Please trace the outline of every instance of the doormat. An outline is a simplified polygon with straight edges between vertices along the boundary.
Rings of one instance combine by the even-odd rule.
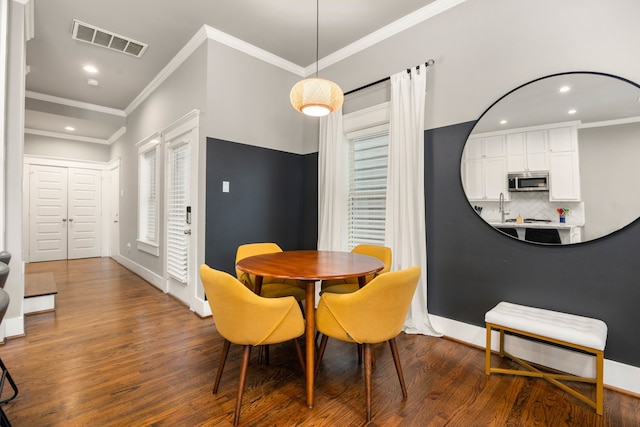
[[[58,294],[53,272],[45,272],[43,273],[29,273],[25,275],[25,298],[30,297],[34,297],[47,295]]]

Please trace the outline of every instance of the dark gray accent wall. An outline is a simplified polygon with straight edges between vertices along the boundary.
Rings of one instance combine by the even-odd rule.
[[[303,156],[254,146],[207,138],[205,262],[212,267],[234,274],[236,248],[242,244],[256,242],[277,242],[285,251],[305,248],[304,244],[313,239],[302,232],[304,222],[312,223],[309,212],[313,208],[311,200],[307,209],[303,210],[305,189],[311,191],[311,186],[306,185],[311,178],[305,179],[305,164],[312,162],[313,156]],[[222,192],[222,181],[229,181],[231,190],[227,193]],[[314,205],[317,213],[317,197]],[[312,231],[318,233],[316,225]]]
[[[460,161],[465,142],[475,122],[470,122],[425,131],[425,186],[426,204],[428,309],[433,314],[484,328],[484,314],[501,300],[598,318],[606,322],[609,329],[605,358],[634,366],[640,366],[640,342],[637,338],[640,315],[637,305],[640,300],[640,221],[635,221],[627,227],[604,238],[576,245],[560,246],[542,246],[515,240],[496,231],[478,216],[469,204],[463,190],[460,175]],[[317,237],[317,154],[303,156],[208,138],[207,165],[206,262],[213,267],[232,272],[236,248],[239,244],[255,241],[277,241],[285,250],[315,248]],[[231,193],[221,193],[222,180],[230,180]]]
[[[460,178],[460,161],[465,142],[475,122],[471,122],[425,131],[425,179],[427,230],[427,254],[428,306],[430,313],[479,326],[484,326],[484,314],[501,300],[598,318],[607,323],[609,329],[605,358],[640,367],[640,343],[637,330],[640,323],[640,311],[637,307],[640,300],[640,222],[636,221],[626,228],[607,237],[582,244],[565,246],[541,246],[518,241],[498,232],[478,217],[467,201]]]

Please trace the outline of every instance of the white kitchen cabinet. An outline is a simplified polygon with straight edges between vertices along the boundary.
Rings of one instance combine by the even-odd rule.
[[[506,169],[506,159],[503,157],[491,157],[487,158],[464,160],[463,181],[466,194],[469,200],[476,201],[498,201],[500,197],[500,193],[504,194],[505,200],[509,200],[509,194],[507,190]]]
[[[547,134],[546,130],[535,130],[537,131],[506,133],[507,162],[507,172],[538,171],[548,170],[548,161]]]
[[[550,165],[549,172],[550,176],[549,201],[581,201],[580,186],[580,178],[578,152],[569,152],[555,152],[550,154]]]
[[[549,201],[581,201],[581,195],[578,146],[577,135],[577,130],[575,126],[551,128],[548,130],[549,148],[550,191],[549,196]]]
[[[506,156],[506,151],[505,138],[502,134],[498,136],[496,136],[477,138],[470,138],[466,144],[464,152],[465,159],[471,160],[474,159],[489,158],[502,157]]]
[[[551,128],[548,130],[549,148],[549,152],[562,152],[577,151],[578,149],[577,130],[575,126],[567,126],[563,127]]]
[[[465,147],[463,167],[463,185],[468,198],[475,201],[499,200],[500,193],[504,194],[505,200],[509,200],[509,195],[507,190],[506,169],[506,145],[504,135],[476,138],[470,138]]]

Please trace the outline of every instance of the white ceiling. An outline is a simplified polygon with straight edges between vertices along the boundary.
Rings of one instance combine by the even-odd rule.
[[[54,136],[72,135],[74,139],[106,143],[125,123],[124,111],[203,25],[207,25],[264,50],[289,62],[294,70],[315,67],[316,51],[316,2],[312,0],[34,0],[34,38],[27,42],[27,63],[29,70],[26,80],[26,133]],[[319,6],[319,57],[323,58],[357,42],[366,36],[388,26],[411,25],[407,15],[419,16],[437,4],[458,4],[460,0],[321,0]],[[71,39],[73,19],[150,45],[141,59]],[[81,67],[90,63],[100,69],[96,75],[88,75]],[[89,77],[97,79],[100,84],[96,87],[86,84]],[[68,125],[76,127],[74,133],[63,130]]]

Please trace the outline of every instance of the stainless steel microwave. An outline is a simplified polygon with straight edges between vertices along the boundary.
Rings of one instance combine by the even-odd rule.
[[[540,191],[549,191],[549,171],[538,171],[534,172],[528,172],[508,173],[508,191],[513,192]]]

